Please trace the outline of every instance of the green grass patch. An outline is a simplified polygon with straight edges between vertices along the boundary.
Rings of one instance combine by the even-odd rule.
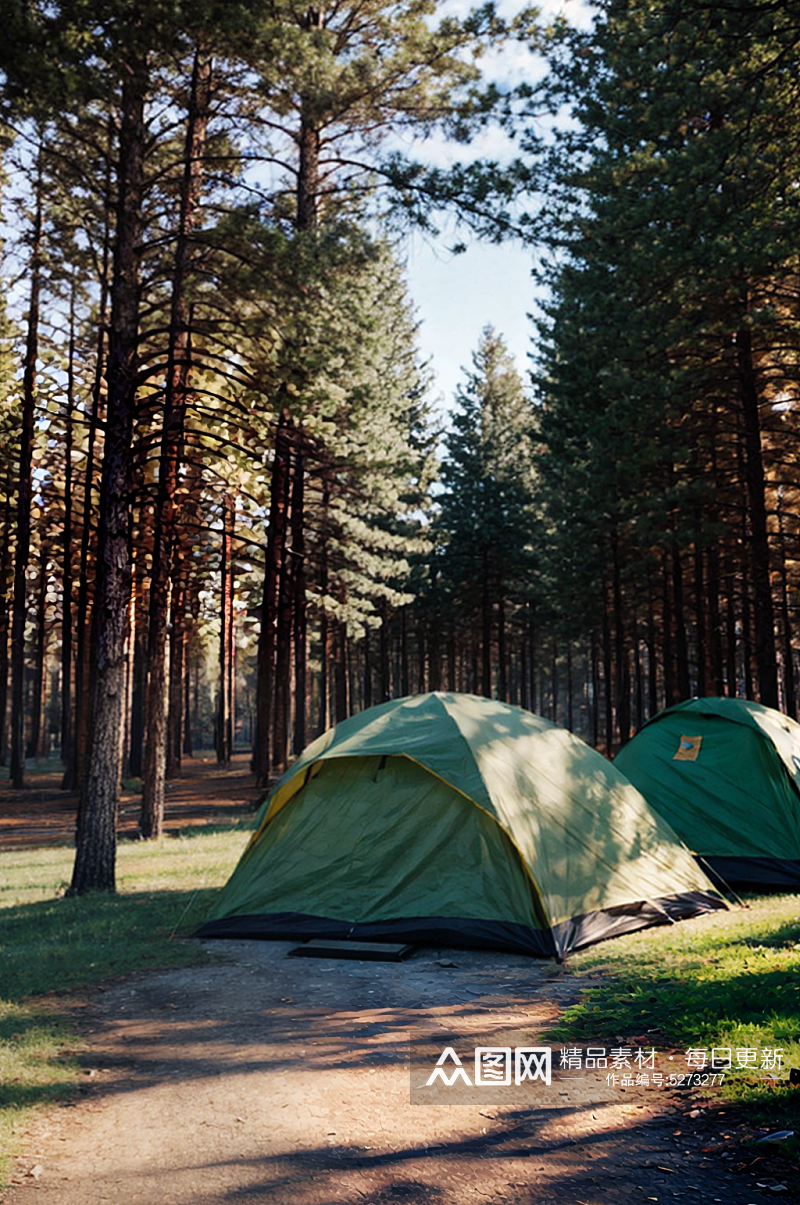
[[[646,1047],[677,1050],[731,1048],[733,1065],[720,1088],[725,1099],[748,1105],[755,1118],[793,1120],[800,1109],[800,1089],[789,1086],[788,1068],[800,1068],[800,896],[786,895],[753,899],[749,908],[702,917],[672,926],[647,930],[597,946],[570,959],[570,969],[581,974],[602,973],[602,984],[586,988],[579,1003],[566,1010],[550,1038],[561,1043],[582,1041],[605,1046],[620,1045],[617,1036],[626,1034],[626,1044],[646,1036]],[[781,1051],[779,1065],[769,1067],[766,1051]],[[742,1052],[757,1051],[755,1059]]]
[[[227,879],[246,843],[247,833],[240,827],[163,838],[158,842],[122,842],[119,848],[117,867],[118,894],[65,897],[74,855],[70,849],[54,848],[0,852],[0,1153],[0,1184],[12,1152],[11,1128],[32,1105],[57,1100],[74,1087],[78,1073],[79,1037],[70,1024],[63,995],[109,979],[140,971],[182,966],[201,961],[205,956],[198,944],[185,940],[207,915],[217,890]]]

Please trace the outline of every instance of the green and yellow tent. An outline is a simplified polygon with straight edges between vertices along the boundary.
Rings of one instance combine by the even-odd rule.
[[[655,715],[617,755],[614,765],[626,775],[694,853],[727,882],[738,886],[800,889],[800,724],[776,710],[741,698],[694,698]]]
[[[601,939],[725,906],[707,878],[667,825],[605,759],[572,734],[522,709],[466,694],[432,693],[388,702],[343,721],[311,744],[279,781],[259,813],[254,834],[200,936],[393,941],[506,949],[559,958]]]

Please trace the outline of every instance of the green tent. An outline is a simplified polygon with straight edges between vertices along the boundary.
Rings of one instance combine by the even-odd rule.
[[[655,715],[619,753],[614,762],[668,822],[690,849],[724,880],[734,885],[800,889],[800,725],[778,711],[753,702],[728,698],[694,698]]]
[[[433,693],[387,702],[344,721],[312,743],[284,775],[262,807],[254,834],[200,936],[288,938],[345,938],[500,948],[557,957],[603,938],[725,906],[703,873],[663,820],[655,816],[638,792],[601,756],[569,732],[514,706],[463,694]]]

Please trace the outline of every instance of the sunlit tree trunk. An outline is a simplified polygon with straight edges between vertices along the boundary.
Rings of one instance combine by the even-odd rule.
[[[189,308],[185,293],[190,269],[190,237],[196,223],[203,181],[203,165],[211,89],[211,59],[199,50],[195,53],[190,93],[178,227],[172,285],[168,354],[167,358],[157,501],[155,514],[153,564],[150,588],[150,609],[148,635],[148,667],[145,710],[146,718],[141,807],[139,830],[144,838],[156,838],[162,834],[168,735],[167,700],[167,622],[173,554],[176,540],[178,478],[183,458],[184,431],[190,369]]]

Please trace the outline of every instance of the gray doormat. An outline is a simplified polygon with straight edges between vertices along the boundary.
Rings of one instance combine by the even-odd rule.
[[[328,940],[321,939],[307,942],[288,951],[288,957],[320,957],[359,960],[400,962],[415,949],[414,945],[403,943],[388,943]]]

